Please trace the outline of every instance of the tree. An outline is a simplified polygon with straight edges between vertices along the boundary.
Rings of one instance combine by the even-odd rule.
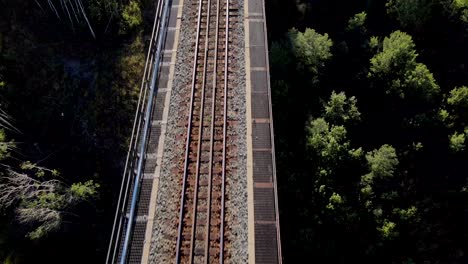
[[[63,216],[69,213],[71,207],[81,201],[94,198],[97,194],[97,189],[100,185],[95,183],[91,180],[83,183],[75,183],[70,186],[60,179],[58,171],[54,170],[50,170],[36,165],[29,162],[26,162],[21,165],[22,172],[17,172],[9,168],[2,173],[0,180],[0,208],[5,209],[10,208],[14,208],[18,221],[30,228],[27,235],[30,239],[38,239],[59,228],[62,222]]]
[[[358,31],[359,32],[364,33],[367,31],[364,25],[366,21],[367,15],[367,13],[365,12],[355,14],[352,18],[349,19],[348,24],[346,30],[350,32],[354,31]]]
[[[456,10],[459,14],[460,18],[460,20],[467,24],[468,24],[468,1],[466,0],[454,0],[453,3],[453,5]]]
[[[344,126],[331,125],[322,118],[318,118],[313,120],[308,124],[306,128],[307,134],[307,146],[315,152],[321,158],[321,162],[330,165],[337,165],[339,161],[343,159],[343,154],[347,152],[349,147],[349,143],[346,139],[346,130]]]
[[[376,229],[380,232],[382,237],[386,240],[391,240],[395,238],[400,234],[398,233],[400,232],[396,231],[396,224],[393,222],[386,219],[385,219],[381,227],[379,227]]]
[[[388,145],[382,145],[378,150],[374,150],[366,154],[366,158],[370,172],[367,174],[361,177],[361,195],[362,200],[367,208],[371,209],[374,205],[372,200],[376,197],[375,191],[375,185],[392,177],[393,178],[396,167],[399,164],[395,150],[392,146]]]
[[[460,21],[466,25],[468,25],[468,1],[466,0],[444,0],[446,1],[442,1],[442,3],[447,13],[448,13],[450,17],[455,18],[455,19]]]
[[[122,32],[128,32],[137,28],[143,23],[140,6],[138,2],[133,0],[132,0],[123,8],[122,13]]]
[[[460,17],[466,9],[464,0],[312,1],[300,0],[297,5],[306,6],[313,16],[295,17],[285,23],[295,24],[304,36],[306,28],[313,26],[315,33],[333,39],[329,57],[305,52],[309,48],[317,52],[318,41],[312,39],[285,46],[271,46],[271,61],[275,68],[272,81],[277,90],[274,108],[276,122],[280,128],[275,130],[278,150],[283,155],[278,155],[278,172],[280,184],[279,195],[283,197],[282,213],[285,238],[284,257],[291,262],[300,262],[313,256],[317,262],[326,263],[362,262],[369,263],[466,263],[467,252],[464,243],[467,232],[459,228],[467,219],[465,201],[467,197],[466,166],[468,127],[468,90],[460,88],[467,85],[466,58],[467,26]],[[359,115],[355,119],[351,106],[359,107]],[[294,51],[293,57],[286,54],[289,45]],[[293,102],[282,108],[276,107],[284,102]],[[280,37],[277,26],[270,29]],[[334,87],[346,87],[330,94]],[[282,69],[282,75],[277,75],[276,69]],[[451,13],[443,11],[445,4]],[[313,59],[307,62],[309,53]],[[289,118],[279,119],[284,114]],[[298,132],[304,125],[306,130]]]
[[[5,131],[2,129],[0,129],[0,161],[4,160],[5,159],[9,156],[9,154],[11,147],[11,143],[6,140],[6,138]]]
[[[59,228],[61,224],[63,215],[68,213],[68,210],[74,205],[84,200],[89,200],[96,197],[99,185],[90,180],[83,183],[79,182],[68,185],[61,178],[57,170],[51,170],[37,165],[30,162],[24,162],[20,164],[20,168],[14,170],[12,162],[7,160],[11,156],[10,152],[14,147],[14,143],[7,141],[4,129],[11,125],[6,118],[0,120],[0,153],[0,161],[6,162],[0,171],[0,210],[12,209],[15,213],[18,221],[29,228],[27,236],[32,239],[38,239]],[[2,118],[7,115],[3,114]]]
[[[449,97],[447,99],[447,104],[459,110],[468,110],[468,87],[466,86],[460,86],[462,87],[457,87],[450,91]]]
[[[417,54],[415,49],[415,45],[411,37],[406,33],[399,31],[395,31],[383,40],[383,49],[375,55],[370,61],[370,69],[369,76],[378,82],[383,83],[386,87],[386,94],[394,94],[401,98],[405,98],[426,103],[432,102],[440,92],[440,88],[436,82],[432,74],[424,64],[416,62]]]
[[[291,41],[293,48],[294,53],[296,57],[301,63],[303,65],[313,73],[318,74],[320,70],[324,66],[325,62],[329,60],[332,56],[330,49],[333,43],[329,38],[327,33],[322,35],[313,29],[308,28],[303,32],[298,31],[295,29],[289,30],[289,37]]]
[[[419,221],[417,209],[414,205],[410,205],[407,209],[402,209],[396,206],[396,202],[400,197],[401,193],[399,189],[395,184],[391,184],[394,180],[397,167],[399,163],[398,157],[394,148],[390,145],[384,144],[380,148],[367,153],[366,158],[370,172],[361,177],[361,184],[360,199],[369,214],[370,218],[373,219],[380,236],[383,241],[393,240],[399,237],[399,230],[398,226],[404,226]]]
[[[382,145],[378,150],[374,150],[366,154],[366,159],[370,168],[370,172],[373,176],[377,178],[385,178],[392,177],[395,171],[395,169],[399,162],[396,153],[395,149],[390,145]]]
[[[462,87],[457,87],[451,90],[449,94],[446,96],[445,101],[446,105],[441,109],[439,111],[439,115],[440,119],[444,122],[447,127],[451,128],[455,127],[455,129],[465,129],[468,125],[468,112],[468,87],[464,86],[460,86]]]
[[[465,148],[465,134],[463,133],[458,133],[456,132],[450,136],[449,139],[449,146],[452,151],[457,152],[463,151]]]
[[[415,59],[416,61],[417,54],[415,50],[415,45],[411,37],[406,33],[399,31],[395,31],[383,40],[383,49],[370,60],[370,76],[384,78],[394,75],[401,76],[410,69],[414,68],[416,64]]]
[[[388,178],[393,177],[396,167],[399,162],[395,150],[392,146],[388,145],[382,145],[378,150],[374,150],[366,154],[366,158],[370,172],[367,174],[361,177],[361,193],[363,197],[367,204],[370,200],[369,199],[374,196],[374,191],[373,191],[376,180],[384,180]]]
[[[425,65],[421,63],[417,63],[415,67],[410,71],[405,74],[403,86],[401,87],[402,95],[415,98],[419,98],[426,102],[431,102],[440,92],[440,88],[434,79],[433,75]],[[394,89],[400,89],[396,83]]]
[[[431,16],[433,3],[433,0],[389,0],[386,5],[387,9],[387,13],[391,15],[397,19],[402,27],[412,30],[418,31],[421,30]]]
[[[341,92],[337,94],[334,90],[332,93],[329,100],[325,106],[325,118],[335,123],[350,121],[358,121],[360,118],[360,113],[356,105],[357,101],[354,96],[347,98],[345,93]]]

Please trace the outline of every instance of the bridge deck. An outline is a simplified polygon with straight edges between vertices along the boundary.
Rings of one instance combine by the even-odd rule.
[[[248,263],[281,263],[281,254],[279,226],[273,129],[268,60],[268,52],[264,0],[238,0],[230,12],[235,13],[238,9],[242,12],[231,20],[238,21],[243,29],[239,41],[235,42],[235,36],[229,38],[231,45],[238,45],[232,49],[244,50],[240,55],[239,61],[244,63],[244,67],[233,66],[233,70],[240,71],[235,77],[241,76],[244,91],[233,95],[243,95],[244,107],[238,113],[244,113],[245,135],[234,136],[233,140],[244,141],[245,148],[237,148],[237,157],[244,157],[244,161],[232,162],[230,167],[245,164],[246,170],[239,168],[230,168],[231,172],[241,173],[246,183],[245,197],[246,219],[240,214],[237,219],[241,224],[227,224],[227,228],[245,227],[249,237],[245,240],[227,239],[227,243],[234,243],[227,248],[234,246],[246,247],[242,251],[248,252]],[[157,83],[157,88],[152,113],[140,192],[127,263],[168,263],[172,256],[172,252],[165,252],[169,257],[159,257],[154,251],[165,251],[154,241],[163,237],[163,244],[168,244],[168,248],[175,248],[176,237],[172,231],[161,234],[161,225],[167,225],[165,229],[178,229],[173,223],[165,218],[161,220],[162,211],[174,210],[170,204],[166,205],[170,192],[180,192],[175,190],[167,190],[171,184],[159,181],[178,170],[168,165],[167,151],[173,151],[177,142],[184,140],[180,134],[171,130],[176,130],[173,120],[181,120],[169,115],[181,115],[174,109],[174,101],[180,103],[180,83],[186,73],[180,63],[181,57],[191,44],[187,44],[187,29],[183,29],[189,21],[183,8],[195,8],[193,2],[199,0],[171,0],[167,31],[164,40],[164,50]],[[123,244],[120,240],[118,257],[120,259]],[[227,230],[227,235],[235,236],[236,230]],[[234,262],[228,255],[225,263]],[[228,202],[227,206],[239,203]],[[130,207],[130,198],[126,208]],[[226,212],[235,211],[228,208]],[[231,187],[228,180],[227,188]],[[132,183],[130,190],[134,189]],[[247,225],[242,225],[243,220]],[[128,196],[132,196],[131,191]]]
[[[281,254],[279,220],[276,179],[273,126],[272,117],[271,92],[270,88],[267,35],[266,28],[264,0],[245,0],[245,20],[244,24],[246,29],[245,43],[246,51],[246,64],[247,116],[248,124],[247,128],[248,138],[248,160],[249,196],[253,197],[249,201],[249,234],[251,238],[249,242],[250,263],[282,263]]]

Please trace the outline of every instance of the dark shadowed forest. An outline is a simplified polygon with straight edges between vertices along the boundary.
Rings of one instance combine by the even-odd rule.
[[[100,263],[104,261],[124,161],[144,65],[146,49],[154,15],[154,1],[76,0],[38,0],[32,1],[0,0],[0,137],[0,163],[1,167],[0,196],[1,211],[0,222],[0,263]]]
[[[271,0],[266,2],[270,49],[271,80],[273,100],[282,246],[285,263],[468,263],[468,177],[468,67],[468,0],[428,0],[348,1],[331,0],[287,1]]]

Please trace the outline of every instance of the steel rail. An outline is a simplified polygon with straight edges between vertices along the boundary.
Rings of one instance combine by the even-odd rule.
[[[128,219],[129,219],[126,230],[120,264],[125,264],[127,260],[128,249],[134,220],[136,207],[140,188],[141,176],[143,167],[143,163],[145,159],[145,153],[147,145],[146,141],[147,141],[149,127],[155,91],[156,89],[156,81],[159,70],[160,61],[162,52],[163,42],[167,19],[167,15],[169,7],[169,0],[165,0],[164,3],[163,11],[160,22],[160,28],[158,34],[158,39],[156,49],[156,54],[154,58],[154,63],[148,99],[148,103],[146,105],[146,110],[144,120],[143,119],[144,124],[139,156],[138,158],[137,173],[135,178],[130,210]]]
[[[182,235],[182,229],[184,213],[184,209],[185,193],[187,177],[188,165],[189,152],[190,146],[190,136],[192,128],[192,116],[194,103],[195,87],[196,78],[198,62],[197,61],[198,57],[199,41],[201,25],[202,4],[203,0],[199,0],[198,14],[197,27],[196,38],[196,42],[194,54],[194,59],[192,77],[191,93],[190,102],[190,108],[188,118],[187,135],[185,157],[183,178],[182,185],[180,205],[179,218],[178,233],[176,245],[176,264],[180,264],[180,251]]]
[[[209,260],[210,236],[211,209],[212,188],[211,183],[212,179],[213,163],[213,151],[214,139],[215,127],[214,129],[215,121],[215,110],[216,106],[215,101],[216,101],[217,69],[218,46],[219,32],[219,27],[220,5],[220,0],[217,0],[216,25],[216,32],[214,58],[214,63],[212,87],[212,97],[211,126],[210,149],[210,153],[208,179],[207,212],[207,225],[206,223],[207,230],[205,238],[205,263],[208,264]]]
[[[206,34],[204,52],[204,59],[202,80],[201,93],[201,97],[199,119],[199,130],[197,150],[197,155],[195,177],[194,190],[193,211],[191,236],[190,259],[190,263],[193,263],[195,243],[195,238],[196,224],[197,214],[198,192],[200,172],[200,164],[202,140],[203,133],[204,111],[205,94],[206,78],[207,68],[208,62],[209,36],[210,22],[211,0],[208,0],[208,6],[206,26]],[[188,135],[189,137],[192,135]]]
[[[146,83],[148,65],[150,60],[150,56],[153,44],[154,37],[158,19],[158,10],[160,9],[160,5],[161,1],[159,1],[157,7],[155,14],[150,42],[147,53],[142,81],[141,85],[136,109],[134,119],[129,146],[125,163],[123,176],[119,194],[118,202],[113,224],[113,228],[111,234],[110,241],[106,257],[106,263],[109,263],[112,254],[112,258],[111,263],[114,263],[117,251],[118,241],[120,234],[120,230],[122,223],[123,218],[118,216],[125,212],[120,209],[125,204],[127,189],[128,191],[129,182],[131,177],[126,177],[128,171],[130,156],[132,155],[135,143],[135,134],[139,134],[140,123],[137,127],[137,125],[141,109],[141,103],[144,99],[142,100],[144,88]],[[124,194],[124,185],[126,190],[125,195],[123,201],[122,198]],[[114,241],[114,235],[117,229],[117,233],[115,237],[115,244]],[[117,228],[117,222],[119,219],[119,223]],[[112,252],[112,248],[114,248],[113,255]]]
[[[229,34],[229,0],[226,0],[226,12],[225,23],[226,31],[225,38],[225,62],[224,83],[224,105],[223,114],[224,118],[223,127],[223,147],[222,170],[221,207],[221,212],[220,243],[220,264],[223,264],[224,260],[224,227],[225,205],[225,193],[226,171],[226,148],[227,126],[227,107],[228,85],[228,70]]]

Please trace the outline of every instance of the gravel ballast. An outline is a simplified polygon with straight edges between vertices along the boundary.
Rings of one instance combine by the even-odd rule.
[[[196,30],[193,17],[196,12],[197,0],[183,0],[183,9],[174,76],[170,101],[164,151],[162,162],[153,232],[151,240],[150,263],[174,263],[176,246],[180,198],[182,187],[180,183],[182,176],[177,169],[183,166],[185,153],[186,129],[182,124],[187,121],[190,100],[188,96],[191,92],[193,57]],[[247,158],[246,139],[245,71],[244,52],[243,0],[233,1],[239,8],[236,14],[237,22],[230,26],[232,39],[229,48],[230,52],[234,52],[235,59],[228,62],[231,68],[236,70],[229,73],[228,100],[228,119],[232,125],[228,125],[228,140],[227,145],[235,146],[235,151],[227,153],[226,196],[227,196],[225,222],[226,242],[228,243],[225,263],[247,263],[248,258],[247,197],[247,175],[246,162]]]

